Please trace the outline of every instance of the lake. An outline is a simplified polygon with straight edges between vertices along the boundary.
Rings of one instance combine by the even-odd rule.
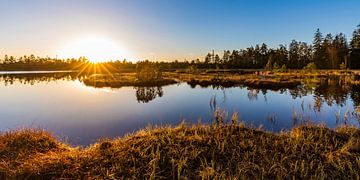
[[[323,80],[317,85],[301,85],[295,89],[282,89],[277,91],[266,89],[252,89],[244,86],[225,88],[211,86],[207,87],[191,86],[185,83],[181,83],[162,87],[133,87],[111,88],[96,88],[82,84],[83,77],[78,77],[71,72],[16,73],[5,72],[0,74],[0,132],[21,128],[42,128],[51,132],[62,141],[75,145],[81,145],[85,146],[95,142],[101,138],[121,136],[149,126],[176,125],[184,121],[190,124],[201,122],[211,123],[215,109],[227,110],[229,118],[234,111],[238,113],[239,119],[250,126],[257,127],[261,125],[267,130],[277,132],[288,129],[303,123],[309,123],[324,124],[331,128],[346,124],[359,127],[359,116],[356,110],[360,103],[360,85],[343,86],[337,78]]]

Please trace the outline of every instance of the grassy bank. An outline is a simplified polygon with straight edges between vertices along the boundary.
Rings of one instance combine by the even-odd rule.
[[[109,75],[99,74],[91,75],[90,77],[86,78],[83,79],[84,84],[88,86],[99,87],[99,88],[104,87],[118,88],[126,86],[135,86],[139,87],[148,86],[163,86],[177,83],[177,81],[173,79],[169,78],[161,78],[149,80],[140,80],[137,78],[135,73],[123,73],[119,74],[113,74]]]
[[[318,83],[321,78],[327,78],[336,76],[342,78],[344,83],[349,84],[360,84],[360,73],[357,71],[333,71],[329,70],[325,71],[319,71],[309,72],[300,70],[298,71],[277,72],[267,71],[245,71],[247,72],[239,71],[200,71],[188,72],[184,71],[174,72],[162,72],[162,78],[146,80],[139,80],[136,73],[125,73],[94,75],[83,79],[84,83],[89,86],[119,88],[125,86],[161,86],[173,84],[180,82],[186,83],[194,87],[199,86],[203,87],[212,86],[230,87],[237,86],[246,86],[252,88],[277,90],[286,88],[293,89],[304,83],[309,83],[314,84]]]
[[[181,179],[185,178],[196,179],[204,178],[229,179],[242,177],[249,178],[317,178],[360,179],[360,130],[349,127],[344,127],[332,130],[323,127],[303,126],[294,129],[289,132],[283,132],[279,134],[275,134],[245,127],[234,122],[233,125],[197,125],[191,126],[181,125],[174,127],[148,128],[127,136],[112,140],[102,140],[88,148],[73,148],[56,140],[46,132],[39,130],[21,130],[4,133],[0,135],[0,179],[9,178],[65,178],[86,179],[90,177],[95,179],[116,178],[126,179],[130,178],[141,179],[145,178],[168,179]]]

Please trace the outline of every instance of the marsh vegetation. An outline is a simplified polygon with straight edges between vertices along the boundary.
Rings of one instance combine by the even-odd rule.
[[[150,127],[117,139],[104,139],[86,148],[72,147],[58,141],[46,132],[39,130],[22,130],[6,132],[0,135],[0,177],[5,178],[90,178],[111,178],[180,179],[184,178],[199,179],[268,178],[314,178],[355,179],[360,177],[360,132],[357,128],[347,127],[341,127],[334,130],[323,127],[318,127],[309,125],[297,127],[289,131],[276,134],[257,129],[249,128],[238,122],[235,115],[229,120],[231,124],[226,124],[226,119],[217,118],[213,125],[205,125],[199,124],[190,126],[183,124],[173,127]]]
[[[0,0],[0,93],[0,179],[222,179],[360,179],[360,34],[359,13],[360,1],[304,2],[286,1],[158,1],[144,2],[127,0],[87,1],[39,1],[17,2]]]

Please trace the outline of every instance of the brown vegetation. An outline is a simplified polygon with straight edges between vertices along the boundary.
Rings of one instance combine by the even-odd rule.
[[[139,87],[148,86],[163,86],[177,83],[178,82],[172,79],[163,78],[147,80],[142,80],[138,79],[135,73],[121,73],[123,74],[102,75],[98,74],[92,75],[89,77],[83,79],[84,84],[88,86],[101,87],[105,87],[118,88],[126,86],[135,86]]]
[[[360,84],[360,79],[356,78],[359,76],[359,72],[355,71],[321,71],[309,72],[304,70],[298,71],[277,72],[269,71],[226,71],[220,70],[222,71],[198,71],[189,73],[185,71],[173,72],[163,72],[159,76],[159,72],[148,71],[144,72],[130,73],[104,74],[102,75],[96,74],[82,80],[86,85],[98,87],[109,87],[116,88],[124,86],[160,86],[172,84],[179,82],[184,82],[194,87],[198,85],[202,87],[213,86],[229,87],[238,86],[246,86],[252,88],[267,89],[276,90],[288,88],[289,89],[293,89],[304,83],[318,83],[321,78],[327,78],[333,76],[341,77],[349,84]]]
[[[112,140],[102,140],[97,143],[86,148],[73,148],[56,140],[47,133],[39,130],[24,130],[7,132],[0,135],[0,178],[25,178],[44,179],[48,178],[101,179],[127,178],[144,179],[154,178],[159,179],[181,179],[185,178],[200,179],[269,178],[306,178],[355,179],[360,177],[360,130],[349,127],[344,127],[332,130],[323,127],[305,126],[297,127],[290,131],[276,134],[248,128],[241,124],[237,124],[235,116],[230,126],[219,122],[215,125],[195,125],[190,127],[183,124],[176,127],[147,128],[131,135]]]

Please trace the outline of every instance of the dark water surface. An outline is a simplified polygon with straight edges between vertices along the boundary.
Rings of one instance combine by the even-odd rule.
[[[184,83],[162,87],[124,87],[116,89],[112,88],[96,88],[87,86],[82,83],[81,79],[68,72],[58,73],[49,72],[37,74],[0,74],[0,132],[24,127],[37,128],[43,128],[54,133],[60,139],[75,145],[88,145],[103,137],[114,137],[123,135],[151,125],[175,125],[184,120],[190,123],[196,123],[200,120],[205,123],[209,123],[215,109],[219,108],[228,111],[229,117],[234,112],[238,112],[240,119],[247,124],[256,126],[263,125],[267,130],[276,131],[289,129],[304,122],[323,123],[330,127],[334,127],[345,124],[360,126],[356,110],[360,103],[360,85],[343,85],[336,78],[323,80],[320,84],[313,86],[302,85],[295,89],[284,89],[276,91],[264,89],[260,90],[243,87],[222,88],[218,87],[192,87]]]

